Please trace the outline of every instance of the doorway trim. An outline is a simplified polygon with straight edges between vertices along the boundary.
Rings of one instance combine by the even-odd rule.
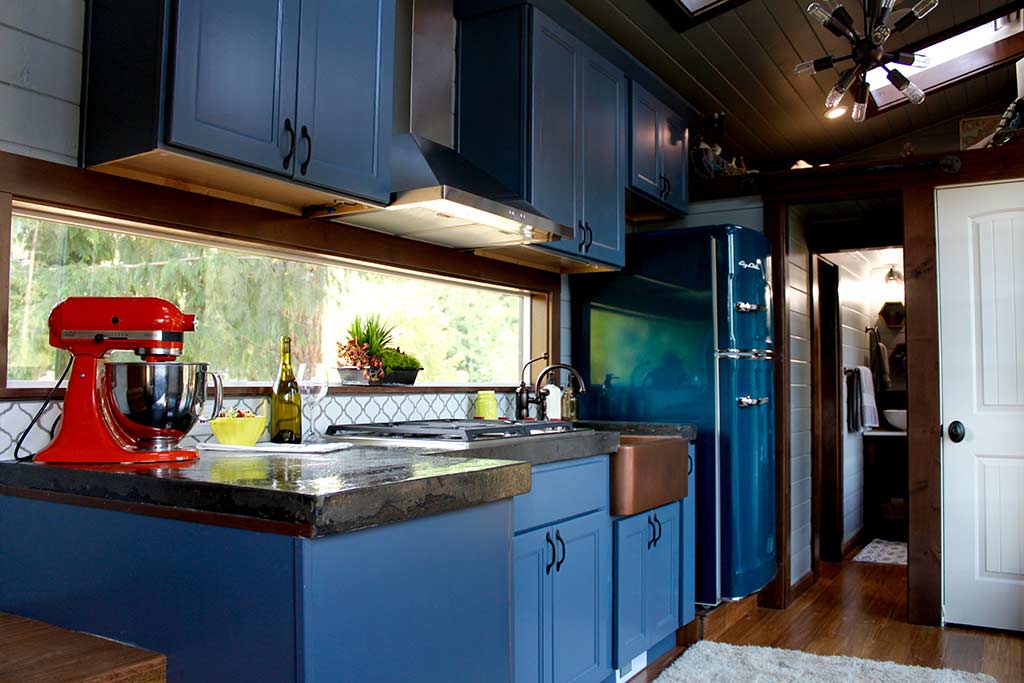
[[[814,284],[812,291],[812,427],[813,431],[812,454],[812,566],[817,579],[819,561],[840,562],[843,556],[844,492],[843,477],[843,391],[841,306],[839,296],[839,267],[817,254],[812,254],[812,276]]]

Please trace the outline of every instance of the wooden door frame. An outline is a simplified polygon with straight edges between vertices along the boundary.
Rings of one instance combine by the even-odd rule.
[[[941,442],[943,430],[940,413],[938,299],[936,256],[935,192],[937,187],[1024,179],[1024,156],[1020,142],[999,148],[961,151],[951,155],[929,155],[891,161],[833,165],[826,168],[763,174],[757,181],[765,206],[765,234],[771,239],[776,260],[783,264],[788,256],[787,205],[811,200],[840,199],[890,192],[901,192],[904,245],[905,303],[907,311],[908,379],[908,458],[909,480],[908,503],[908,622],[934,626],[942,623],[942,575]],[[776,394],[777,554],[777,576],[759,595],[759,605],[787,608],[791,599],[789,564],[789,365],[787,285],[786,268],[776,268],[773,276],[776,329]]]
[[[839,295],[839,267],[817,254],[812,254],[812,380],[812,567],[817,580],[819,561],[840,562],[843,556],[844,484],[842,376],[842,317]]]

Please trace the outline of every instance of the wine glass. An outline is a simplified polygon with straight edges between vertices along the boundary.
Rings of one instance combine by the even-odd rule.
[[[304,415],[304,420],[307,427],[302,439],[303,443],[314,443],[319,442],[321,438],[314,424],[318,413],[317,408],[320,401],[327,393],[328,384],[325,366],[318,364],[308,364],[304,363],[299,365],[298,378],[299,390],[302,401],[302,408],[304,413],[308,412],[308,419]]]

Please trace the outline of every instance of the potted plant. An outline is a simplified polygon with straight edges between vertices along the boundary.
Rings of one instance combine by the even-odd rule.
[[[418,373],[422,368],[416,358],[391,345],[394,326],[386,323],[377,315],[356,318],[347,330],[348,340],[344,343],[338,341],[339,374],[343,384],[373,385],[378,384],[413,384]]]

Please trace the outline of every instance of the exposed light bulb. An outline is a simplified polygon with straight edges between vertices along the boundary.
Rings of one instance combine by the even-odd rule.
[[[846,90],[844,89],[840,89],[838,83],[829,93],[826,99],[825,104],[827,110],[833,110],[844,97]]]
[[[926,68],[930,66],[930,57],[923,53],[914,53],[914,60],[911,66],[918,68]]]
[[[820,22],[823,26],[827,26],[831,22],[832,16],[831,12],[825,8],[820,2],[813,2],[807,8],[807,12],[815,19]]]
[[[920,0],[911,10],[918,20],[925,17],[939,5],[939,0]]]
[[[896,3],[896,0],[882,0],[881,7],[883,11],[891,11]]]
[[[854,98],[855,102],[852,111],[852,118],[855,123],[860,123],[864,121],[866,116],[867,106],[869,91],[868,84],[864,78],[858,79],[854,93]]]
[[[925,99],[925,92],[912,82],[908,82],[908,85],[901,91],[904,96],[914,104],[921,104]]]
[[[815,60],[803,62],[797,65],[794,70],[794,75],[812,74],[817,72],[815,65]]]

